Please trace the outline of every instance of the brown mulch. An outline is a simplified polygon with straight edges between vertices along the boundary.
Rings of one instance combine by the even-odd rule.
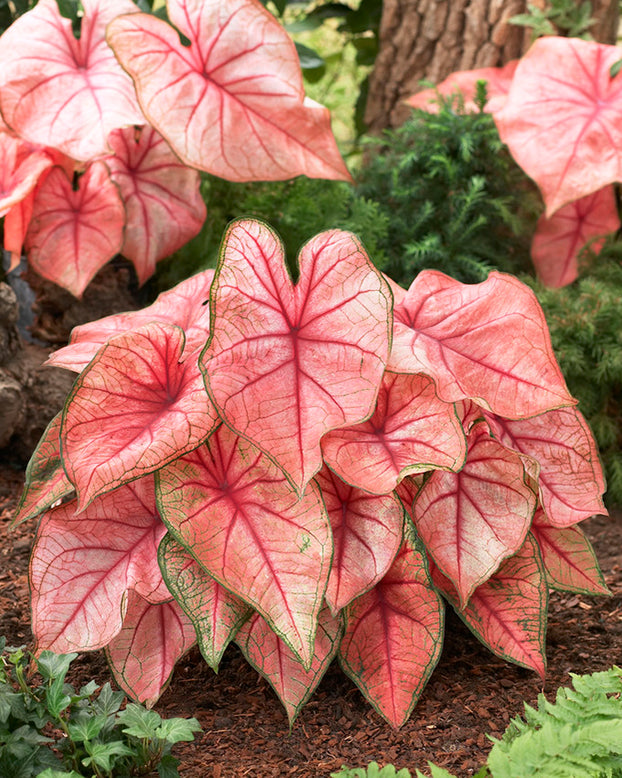
[[[407,725],[395,732],[367,703],[351,681],[333,665],[289,732],[287,718],[271,687],[247,664],[235,646],[228,648],[217,676],[208,668],[195,648],[179,663],[170,686],[155,708],[164,716],[197,716],[203,729],[194,743],[177,745],[174,752],[181,760],[180,774],[186,778],[225,778],[283,776],[326,778],[343,764],[353,767],[364,766],[371,760],[422,771],[429,759],[461,776],[473,775],[485,760],[491,745],[485,733],[500,736],[510,719],[523,711],[523,700],[533,704],[541,690],[551,697],[558,685],[569,685],[569,673],[589,673],[622,663],[622,511],[609,518],[595,517],[582,524],[595,548],[612,596],[608,598],[552,593],[549,607],[547,680],[544,689],[536,674],[500,660],[485,649],[451,613],[448,617],[443,655]],[[10,646],[31,642],[27,573],[30,546],[34,529],[32,522],[9,532],[8,525],[23,483],[23,473],[0,466],[0,530],[2,534],[0,576],[0,635],[5,635]],[[72,683],[81,684],[93,677],[101,684],[110,678],[101,652],[83,656],[72,665]]]

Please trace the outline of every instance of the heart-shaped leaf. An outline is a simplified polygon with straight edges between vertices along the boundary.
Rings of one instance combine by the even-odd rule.
[[[328,111],[319,105],[304,101],[301,70],[294,44],[275,17],[254,0],[230,0],[225,4],[217,0],[167,0],[168,17],[190,42],[188,47],[183,46],[175,29],[153,15],[135,14],[119,17],[108,26],[108,40],[120,62],[134,80],[142,109],[150,122],[167,140],[177,155],[187,164],[229,180],[280,180],[303,174],[310,177],[350,180],[331,131]]]
[[[388,571],[401,545],[404,519],[401,505],[393,495],[371,495],[344,483],[325,466],[316,477],[331,524],[334,548],[331,572],[325,598],[333,613],[337,613],[350,602],[376,584]]]
[[[176,601],[152,604],[134,592],[130,592],[122,629],[106,648],[106,656],[117,684],[131,698],[150,707],[157,701],[170,681],[176,663],[196,642],[192,624]]]
[[[578,200],[622,178],[622,76],[610,77],[611,66],[621,58],[620,48],[574,38],[547,36],[537,40],[518,64],[504,108],[494,116],[501,138],[508,146],[513,157],[523,169],[539,186],[546,204],[546,215],[550,216],[565,204]]]
[[[44,514],[38,530],[30,566],[33,631],[39,649],[48,649],[60,653],[103,648],[121,629],[128,591],[132,588],[152,603],[172,598],[162,580],[157,560],[157,546],[166,530],[156,510],[153,477],[146,477],[102,497],[78,516],[75,501]]]
[[[17,268],[20,263],[24,241],[30,221],[34,204],[35,191],[33,190],[9,210],[5,218],[3,226],[4,240],[4,250],[10,257],[9,272]]]
[[[118,336],[107,343],[78,378],[66,402],[61,429],[61,454],[67,475],[76,488],[80,510],[97,496],[127,482],[154,471],[201,444],[217,426],[219,420],[205,392],[199,368],[195,360],[181,361],[185,335],[178,326],[152,321],[137,330]]]
[[[321,233],[304,246],[299,255],[300,279],[294,286],[286,270],[282,243],[267,225],[247,219],[233,223],[226,234],[211,294],[212,336],[201,358],[207,390],[224,421],[242,436],[250,440],[275,461],[300,492],[323,464],[319,440],[329,430],[361,422],[372,414],[389,350],[391,319],[389,290],[353,234],[337,230]]]
[[[514,277],[493,271],[484,282],[472,285],[463,284],[437,271],[427,271],[419,273],[401,300],[395,301],[393,345],[387,369],[397,373],[425,373],[434,379],[439,397],[447,403],[470,399],[500,415],[510,418],[531,416],[549,409],[577,403],[569,394],[552,349],[545,317],[533,292]]]
[[[497,569],[503,560],[515,554],[524,542],[536,508],[536,496],[529,484],[520,457],[489,436],[486,424],[479,423],[468,436],[468,452],[466,464],[459,473],[436,471],[431,474],[418,494],[414,509],[414,519],[417,530],[429,554],[440,569],[452,582],[458,593],[460,607],[465,607],[475,589],[487,580]]]
[[[339,657],[343,669],[354,681],[368,701],[394,727],[399,727],[406,722],[440,656],[444,621],[444,611],[442,601],[431,585],[424,556],[411,539],[407,537],[389,572],[374,588],[354,601],[346,611],[346,630],[340,646]]]
[[[135,12],[138,8],[129,0],[82,0],[84,11],[80,40],[73,36],[70,20],[61,17],[55,0],[39,0],[35,8],[20,17],[5,31],[0,40],[0,108],[8,125],[22,137],[33,143],[59,149],[76,160],[86,161],[109,151],[106,138],[113,128],[144,123],[131,80],[118,64],[104,37],[107,24],[118,14]]]
[[[40,275],[65,288],[77,297],[81,296],[84,290],[97,271],[118,253],[122,247],[125,210],[117,186],[111,181],[108,169],[102,161],[90,164],[79,180],[77,190],[73,187],[72,182],[60,167],[53,168],[37,192],[30,224],[26,236],[26,248],[29,262]]]
[[[453,470],[462,467],[466,454],[466,444],[463,430],[453,406],[438,399],[433,381],[424,375],[401,375],[386,373],[381,386],[375,412],[369,420],[358,425],[329,432],[322,440],[322,450],[325,462],[347,483],[375,494],[389,494],[405,476],[438,468]]]
[[[332,551],[330,527],[317,487],[311,482],[300,499],[278,469],[256,448],[222,424],[207,444],[177,459],[158,473],[158,505],[162,516],[172,534],[219,583],[258,611],[308,668],[312,658],[317,619],[328,578]]]
[[[185,244],[199,232],[206,216],[206,207],[199,190],[200,178],[198,172],[181,163],[161,136],[150,127],[114,130],[108,138],[114,154],[106,159],[113,181],[118,185],[126,208],[127,222],[121,253],[135,264],[140,284],[152,275],[157,261],[168,256]]]
[[[543,215],[538,221],[531,247],[531,255],[538,277],[543,284],[554,288],[568,285],[578,277],[578,258],[582,249],[589,243],[592,252],[598,255],[604,243],[605,236],[619,229],[620,224],[613,186],[608,186],[598,191],[562,207],[549,218]]]
[[[33,190],[44,171],[53,165],[53,158],[43,150],[34,148],[29,144],[5,132],[0,132],[0,218],[4,217],[12,208],[20,202]]]
[[[173,595],[193,624],[201,652],[208,665],[217,672],[220,661],[227,646],[236,635],[239,628],[252,613],[252,609],[241,600],[216,582],[196,561],[187,550],[167,534],[160,544],[158,551],[160,564],[167,587]]]

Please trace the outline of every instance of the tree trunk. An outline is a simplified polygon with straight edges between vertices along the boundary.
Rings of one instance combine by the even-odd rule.
[[[419,91],[422,80],[438,83],[454,71],[502,65],[512,59],[520,57],[529,46],[531,35],[530,29],[508,24],[510,17],[526,11],[526,0],[383,0],[379,53],[371,76],[365,119],[370,131],[376,133],[387,127],[400,125],[409,116],[409,109],[400,102]],[[592,17],[598,21],[591,29],[592,36],[599,41],[612,44],[616,40],[618,21],[618,0],[593,0]]]

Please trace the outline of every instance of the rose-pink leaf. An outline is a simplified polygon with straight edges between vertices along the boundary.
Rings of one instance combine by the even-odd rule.
[[[22,201],[34,189],[44,172],[53,165],[53,158],[43,150],[34,148],[29,144],[7,133],[0,131],[0,218],[4,217],[16,205]]]

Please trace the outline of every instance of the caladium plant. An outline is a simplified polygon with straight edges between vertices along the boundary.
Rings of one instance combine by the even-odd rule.
[[[233,640],[280,696],[291,724],[335,656],[379,714],[396,728],[407,720],[441,653],[446,601],[493,652],[543,675],[546,665],[544,643],[548,587],[603,594],[607,591],[589,542],[575,525],[592,513],[603,513],[603,479],[594,441],[565,385],[552,350],[544,317],[532,292],[514,278],[495,272],[483,283],[467,286],[435,271],[423,271],[406,291],[376,271],[355,235],[335,229],[316,236],[300,250],[297,281],[289,276],[280,238],[263,222],[239,219],[225,233],[218,267],[183,282],[142,311],[117,315],[75,329],[71,343],[54,354],[49,362],[80,374],[61,414],[50,424],[32,458],[16,522],[41,515],[31,565],[33,628],[39,650],[72,651],[105,647],[115,678],[129,695],[151,704],[165,687],[176,661],[196,640],[207,663],[216,670],[227,645]]]

